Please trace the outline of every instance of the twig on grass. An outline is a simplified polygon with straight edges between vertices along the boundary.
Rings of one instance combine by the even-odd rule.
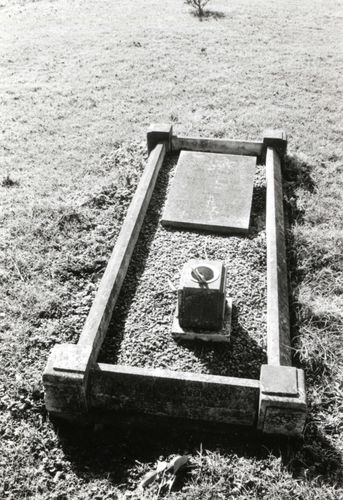
[[[12,262],[15,269],[16,270],[19,277],[23,282],[27,282],[26,281],[20,270],[18,265],[13,255],[9,255],[10,258]]]

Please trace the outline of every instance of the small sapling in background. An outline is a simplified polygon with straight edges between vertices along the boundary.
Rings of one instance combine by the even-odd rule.
[[[193,8],[194,8],[198,17],[203,17],[205,12],[204,11],[205,6],[207,5],[210,0],[186,0],[186,2],[185,3],[189,5]]]

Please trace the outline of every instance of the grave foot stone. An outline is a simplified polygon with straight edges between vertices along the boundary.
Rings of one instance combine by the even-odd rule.
[[[267,434],[276,434],[299,437],[303,435],[303,433],[306,417],[306,400],[304,374],[303,370],[288,366],[284,366],[262,365],[261,369],[260,384],[260,397],[258,423],[258,428]]]

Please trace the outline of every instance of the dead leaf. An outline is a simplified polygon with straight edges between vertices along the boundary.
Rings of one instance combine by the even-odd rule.
[[[189,458],[187,455],[183,455],[183,456],[178,455],[171,460],[168,465],[168,469],[174,468],[173,469],[174,474],[176,474],[179,470],[181,468],[187,463]]]
[[[157,464],[156,469],[147,473],[142,480],[139,485],[140,488],[144,488],[156,480],[161,473],[166,470],[169,464],[166,462],[162,462],[158,461]]]

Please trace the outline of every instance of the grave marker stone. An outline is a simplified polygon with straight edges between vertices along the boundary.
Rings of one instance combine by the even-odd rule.
[[[219,232],[247,232],[249,227],[256,159],[255,157],[210,153],[181,151],[174,178],[171,185],[161,222],[165,225],[181,228],[198,229]]]
[[[180,286],[178,292],[178,314],[180,325],[184,328],[191,328],[201,330],[220,330],[224,319],[225,303],[226,275],[225,267],[222,262],[214,261],[205,261],[191,260],[184,265],[181,275]]]
[[[186,340],[201,340],[217,342],[228,342],[230,339],[230,334],[232,303],[231,299],[226,297],[226,270],[224,265],[221,261],[198,260],[191,260],[183,266],[178,293],[178,303],[172,326],[172,333],[174,338]]]

